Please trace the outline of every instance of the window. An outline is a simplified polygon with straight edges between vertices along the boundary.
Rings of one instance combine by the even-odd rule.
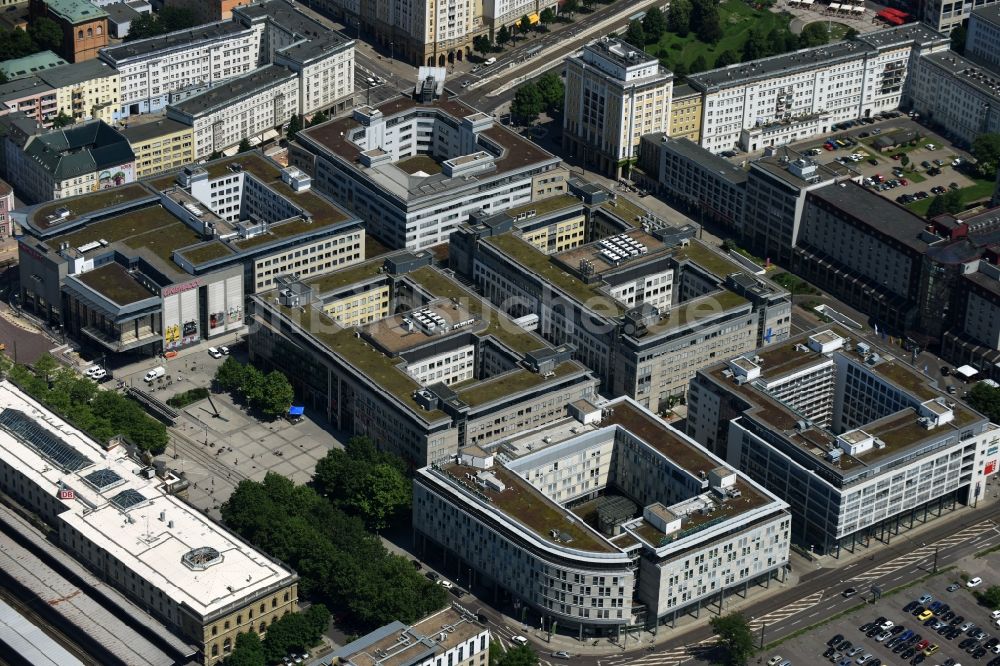
[[[223,645],[223,654],[229,654],[232,649],[232,642],[230,638],[225,638]]]
[[[93,35],[93,30],[92,28],[88,28],[87,31],[87,35],[88,39],[93,38],[94,34]]]
[[[83,30],[79,30],[77,36],[78,41],[82,41],[84,37],[84,35]]]

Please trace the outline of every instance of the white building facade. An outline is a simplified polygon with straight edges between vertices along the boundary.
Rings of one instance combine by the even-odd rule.
[[[966,45],[964,55],[971,59],[982,63],[996,71],[1000,66],[1000,3],[992,3],[985,6],[976,8],[970,15],[967,31]]]

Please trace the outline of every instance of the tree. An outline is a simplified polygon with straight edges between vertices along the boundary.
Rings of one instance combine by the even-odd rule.
[[[302,122],[300,116],[297,114],[293,114],[289,121],[286,133],[287,138],[290,140],[294,140],[297,134],[302,128]]]
[[[338,507],[363,519],[369,527],[378,531],[386,528],[397,518],[404,515],[409,509],[412,497],[412,485],[405,472],[405,464],[399,458],[376,450],[369,440],[363,437],[353,437],[345,446],[344,450],[334,449],[317,463],[314,478],[314,486]]]
[[[730,666],[741,666],[747,663],[756,651],[754,637],[750,629],[747,619],[740,613],[732,613],[725,616],[716,616],[710,619],[710,625],[718,637],[718,643],[726,652],[726,663]]]
[[[994,388],[983,382],[979,382],[970,390],[967,397],[967,401],[973,408],[987,416],[992,423],[1000,423],[1000,388]],[[996,604],[995,608],[1000,608],[1000,604]]]
[[[964,206],[960,192],[956,190],[950,190],[943,195],[938,195],[933,198],[926,214],[926,218],[930,219],[946,213],[955,214],[961,212],[964,208]]]
[[[642,20],[642,26],[649,43],[658,42],[667,29],[667,21],[661,9],[654,6],[647,10],[645,15]]]
[[[529,82],[520,86],[517,90],[511,105],[511,113],[515,116],[523,121],[527,124],[532,124],[544,108],[544,102],[541,93],[536,84]]]
[[[56,359],[47,352],[41,355],[35,362],[33,366],[35,374],[47,384],[49,384],[56,371],[60,367]]]
[[[736,52],[731,49],[721,52],[716,59],[715,66],[717,68],[726,67],[735,64],[739,62],[739,57]]]
[[[644,48],[646,41],[646,36],[642,24],[639,20],[634,20],[630,22],[623,39],[626,42],[640,49]]]
[[[123,41],[132,41],[157,36],[162,33],[159,21],[155,14],[141,14],[133,19],[129,25],[129,32]]]
[[[690,31],[690,24],[692,7],[688,0],[673,0],[670,4],[667,17],[667,26],[670,31],[675,33],[681,37],[686,37]]]
[[[760,30],[752,29],[749,33],[747,39],[744,43],[742,55],[744,62],[749,61],[756,60],[767,56],[770,47],[767,36],[763,34]]]
[[[71,125],[75,122],[74,118],[65,113],[64,111],[60,110],[57,116],[52,121],[53,128],[63,128]]]
[[[309,123],[309,127],[316,126],[328,121],[329,117],[327,113],[322,110],[314,115],[311,119]]]
[[[536,85],[542,97],[545,110],[550,113],[557,113],[562,111],[565,94],[565,87],[561,77],[557,74],[553,72],[548,72],[537,78]]]
[[[274,370],[263,378],[263,390],[257,405],[265,417],[273,420],[286,414],[294,399],[294,390],[286,376],[281,372]]]
[[[532,29],[532,24],[530,19],[527,15],[523,15],[520,20],[518,25],[521,33],[524,34],[528,33]]]
[[[265,666],[266,662],[264,654],[264,649],[258,634],[252,631],[244,633],[239,633],[236,638],[233,652],[225,661],[226,666]]]
[[[976,170],[983,178],[991,178],[995,177],[1000,163],[1000,134],[996,133],[986,133],[976,137],[972,144],[971,151],[977,161],[976,166]]]
[[[800,35],[800,48],[807,48],[826,44],[829,40],[829,32],[825,23],[815,22],[805,26]]]
[[[950,32],[951,50],[963,55],[966,46],[967,34],[967,29],[963,24],[959,24]]]
[[[690,24],[691,29],[695,32],[699,40],[705,43],[714,44],[721,38],[723,34],[718,6],[715,0],[693,0]]]
[[[707,71],[709,68],[708,64],[703,54],[699,54],[692,63],[690,69],[690,73],[697,73]]]
[[[473,49],[482,56],[494,50],[494,46],[487,35],[477,35],[473,40]]]
[[[511,37],[508,27],[504,25],[497,31],[495,40],[498,45],[502,46],[506,44],[510,41]]]
[[[984,590],[983,592],[978,595],[979,602],[988,608],[993,609],[1000,608],[1000,586],[994,585]]]
[[[562,11],[572,17],[575,12],[579,10],[579,4],[578,0],[565,0],[562,6]]]
[[[35,53],[38,49],[27,32],[19,28],[15,28],[9,31],[0,29],[0,60],[5,60],[19,58]]]
[[[253,148],[248,140],[245,136],[240,142],[237,149],[238,153],[250,152]]]
[[[844,36],[844,40],[853,40],[857,38],[860,33],[856,29],[852,27],[847,30]]]
[[[909,165],[910,161],[909,156],[905,154],[904,153],[900,159],[900,163],[903,168],[907,167]]]
[[[168,33],[183,30],[197,26],[200,22],[194,12],[190,9],[171,6],[164,6],[157,14],[163,33]]]
[[[537,666],[539,663],[539,659],[533,648],[529,645],[513,646],[506,650],[500,642],[492,641],[490,647],[490,666]]]
[[[218,367],[214,378],[220,388],[227,392],[237,392],[244,382],[246,374],[245,369],[247,367],[240,363],[233,356],[228,356],[222,364]]]
[[[49,18],[42,16],[32,20],[28,29],[28,34],[38,51],[47,50],[58,51],[62,44],[63,34],[62,30],[58,24]]]
[[[546,8],[542,10],[540,16],[540,20],[542,24],[547,25],[551,24],[556,20],[556,16],[554,11],[550,8]]]

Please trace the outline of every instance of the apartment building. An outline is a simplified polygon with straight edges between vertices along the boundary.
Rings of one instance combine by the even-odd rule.
[[[13,236],[15,230],[14,225],[11,219],[10,212],[15,208],[15,202],[13,188],[6,182],[0,180],[0,238],[5,238]]]
[[[947,37],[921,24],[909,24],[862,35],[851,41],[840,42],[734,65],[690,76],[687,82],[704,97],[700,144],[715,153],[739,147],[743,131],[779,123],[777,131],[780,136],[802,138],[809,132],[826,133],[830,124],[844,120],[870,116],[900,106],[909,72],[921,55],[947,51],[950,42]]]
[[[420,469],[414,478],[413,523],[418,550],[443,551],[459,572],[468,571],[474,583],[502,590],[528,608],[530,625],[540,618],[578,635],[616,636],[624,627],[670,625],[680,617],[774,579],[783,580],[788,557],[790,520],[786,504],[647,410],[625,397],[602,404],[581,400],[572,404],[568,418],[514,435],[491,447],[464,447],[455,459]]]
[[[160,473],[140,462],[139,453],[116,440],[99,444],[6,381],[0,384],[0,490],[51,527],[54,543],[69,557],[94,570],[100,578],[164,624],[169,630],[198,648],[197,663],[209,666],[221,663],[233,650],[237,634],[253,630],[265,636],[270,623],[297,608],[297,575],[281,563],[258,551],[176,496],[188,483],[168,470]]]
[[[736,349],[747,351],[786,338],[790,329],[790,302],[787,292],[692,238],[694,228],[676,229],[645,219],[636,227],[560,253],[546,254],[524,239],[522,231],[497,229],[473,222],[455,233],[451,244],[474,259],[455,266],[466,273],[492,302],[514,317],[534,317],[541,335],[555,344],[572,344],[577,358],[601,378],[603,392],[629,396],[653,411],[663,411],[685,395],[688,382],[698,368]]]
[[[250,336],[251,360],[264,366],[280,367],[296,386],[298,397],[324,415],[339,430],[369,437],[378,447],[392,451],[418,466],[449,460],[461,446],[490,444],[519,431],[566,417],[567,404],[582,398],[594,399],[598,382],[583,365],[572,360],[572,347],[554,347],[522,328],[432,265],[432,253],[402,251],[315,279],[283,280],[275,290],[253,296],[255,327]]]
[[[990,3],[973,9],[969,17],[964,55],[968,58],[992,69],[996,72],[1000,70],[1000,3]]]
[[[497,124],[490,115],[478,112],[454,98],[441,97],[422,103],[415,98],[399,97],[376,107],[359,107],[352,114],[300,132],[296,137],[306,159],[313,163],[301,165],[314,175],[317,188],[346,203],[367,221],[369,231],[391,248],[420,249],[447,242],[451,233],[473,213],[483,210],[493,214],[565,192],[567,171],[559,166],[559,159],[530,141]]]
[[[538,23],[541,12],[547,9],[558,11],[559,3],[555,0],[484,0],[482,5],[483,25],[489,32],[491,39],[495,39],[496,32],[503,26],[511,27],[518,23],[524,16],[528,16],[532,24]]]
[[[101,120],[109,124],[113,123],[119,102],[119,75],[117,70],[100,60],[95,59],[48,69],[35,75],[55,90],[57,113],[63,113],[77,122],[94,119]]]
[[[834,163],[822,165],[808,156],[783,147],[777,150],[768,150],[762,158],[751,162],[747,179],[741,238],[755,254],[787,266],[792,264],[793,250],[799,242],[803,212],[808,194],[821,188],[852,179],[860,179],[859,175],[847,167]]]
[[[972,17],[978,11],[982,11],[995,6],[997,0],[976,0],[968,2],[950,2],[946,0],[926,0],[915,7],[923,23],[944,34],[949,35],[953,29],[961,25],[968,19],[970,30],[972,25]]]
[[[250,0],[212,0],[208,1],[200,0],[164,0],[164,6],[185,9],[193,12],[199,23],[207,23],[230,20],[232,17],[234,8],[250,4]]]
[[[51,122],[58,114],[57,91],[36,76],[29,76],[0,84],[0,116],[10,114],[23,114],[40,125],[51,126]]]
[[[852,341],[847,330],[835,327],[802,335],[773,348],[739,356],[700,370],[692,383],[688,403],[687,433],[700,443],[725,455],[727,461],[789,504],[792,514],[792,539],[804,548],[833,555],[869,546],[873,539],[887,544],[903,530],[962,506],[973,506],[985,493],[987,477],[996,472],[1000,430],[982,415],[946,396],[927,376],[869,343]]]
[[[131,125],[121,131],[135,154],[135,173],[137,180],[168,171],[175,171],[186,165],[196,161],[194,149],[194,134],[191,126],[169,119],[164,119],[151,122]]]
[[[748,175],[746,171],[698,145],[694,140],[670,136],[660,133],[642,135],[639,151],[639,166],[652,183],[655,191],[698,221],[710,220],[723,224],[730,230],[738,231],[742,228],[744,203]]]
[[[603,38],[584,47],[580,55],[567,58],[565,95],[563,119],[563,147],[571,156],[578,157],[616,179],[628,172],[636,157],[641,136],[653,132],[667,132],[670,124],[673,74],[661,66],[658,59],[618,39]]]
[[[105,353],[131,352],[153,354],[182,348],[244,328],[247,294],[271,288],[279,276],[317,276],[364,260],[364,229],[358,220],[310,188],[309,178],[294,168],[284,169],[256,154],[244,154],[105,191],[24,209],[12,215],[25,232],[19,239],[21,302],[26,309],[84,343]]]
[[[945,51],[920,58],[909,80],[907,97],[909,106],[923,117],[925,122],[947,131],[952,140],[961,145],[970,146],[977,136],[984,133],[1000,132],[1000,75],[950,51]]]
[[[0,117],[0,126],[6,131],[1,143],[3,158],[0,164],[5,178],[14,186],[25,201],[43,202],[116,187],[135,181],[135,156],[127,141],[117,130],[100,120],[93,120],[56,130],[46,130],[34,120],[22,114],[10,114]]]
[[[269,65],[242,76],[227,80],[226,84],[209,90],[167,107],[167,117],[192,128],[194,136],[194,151],[196,159],[202,159],[237,145],[245,138],[260,137],[287,122],[298,113],[299,81],[297,74],[283,66]]]
[[[668,129],[666,134],[675,139],[686,139],[696,144],[700,143],[700,133],[702,113],[702,94],[686,84],[673,86]]]
[[[119,71],[120,80],[120,106],[117,112],[117,118],[160,111],[169,105],[226,80],[252,71],[257,67],[262,37],[259,29],[248,28],[231,20],[201,26],[156,37],[124,43],[101,51],[100,58]]]
[[[454,603],[451,607],[438,611],[409,625],[397,620],[365,635],[336,650],[327,658],[329,666],[354,666],[359,663],[368,666],[426,666],[439,663],[454,666],[485,666],[489,663],[491,631],[466,609]]]
[[[109,42],[107,12],[86,0],[30,0],[29,7],[30,16],[33,20],[43,16],[56,22],[62,31],[63,38],[59,54],[69,62],[74,63],[97,58],[99,50],[107,46]]]

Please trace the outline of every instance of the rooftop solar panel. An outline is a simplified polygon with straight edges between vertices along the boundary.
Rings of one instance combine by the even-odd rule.
[[[36,422],[32,417],[17,409],[7,408],[0,412],[0,427],[9,433],[42,456],[52,464],[65,472],[75,472],[90,466],[93,462]]]
[[[99,492],[103,492],[108,489],[124,483],[124,479],[114,471],[107,468],[95,470],[83,477],[84,481],[93,488]]]
[[[112,497],[110,502],[122,511],[126,512],[140,504],[146,502],[146,498],[140,493],[132,488],[121,492]]]

